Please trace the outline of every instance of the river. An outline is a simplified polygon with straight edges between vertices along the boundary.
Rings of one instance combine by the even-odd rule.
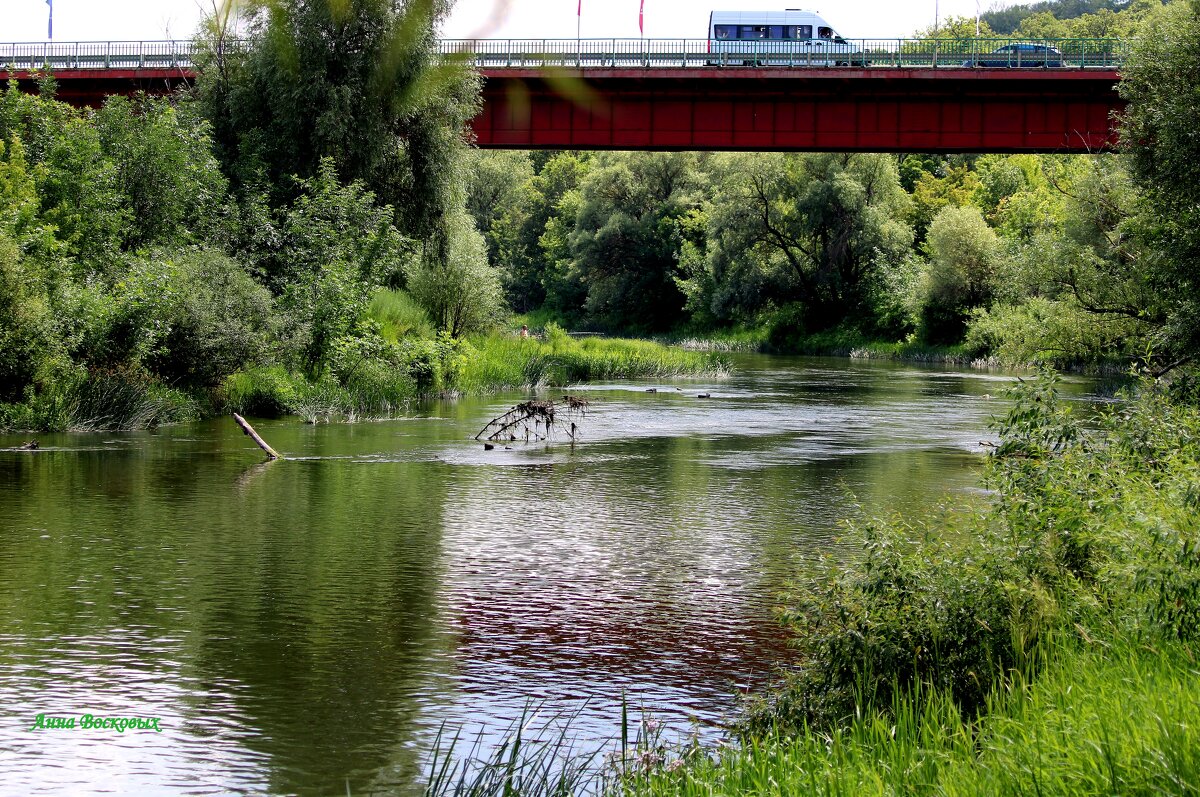
[[[618,733],[623,698],[635,715],[648,710],[673,734],[714,738],[737,707],[736,691],[761,685],[788,651],[771,609],[801,562],[823,554],[845,555],[843,520],[883,514],[926,515],[941,505],[984,500],[977,485],[989,417],[1001,412],[1008,376],[975,371],[839,360],[744,356],[730,379],[596,384],[571,389],[592,402],[578,441],[485,449],[471,438],[487,421],[524,397],[507,395],[424,404],[403,420],[309,427],[294,419],[255,421],[256,429],[289,460],[269,464],[228,418],[134,434],[42,435],[40,451],[0,451],[0,781],[10,793],[279,794],[411,793],[434,737],[442,726],[492,743],[531,706],[547,717],[568,713],[584,747]],[[83,715],[158,719],[158,729],[80,728]],[[76,718],[76,728],[36,728],[38,715]],[[1080,380],[1067,389],[1083,396],[1089,387]],[[0,435],[0,449],[23,441]]]

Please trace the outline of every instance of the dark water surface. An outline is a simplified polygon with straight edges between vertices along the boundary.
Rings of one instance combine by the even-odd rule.
[[[770,607],[799,560],[837,549],[841,519],[869,514],[927,512],[939,502],[974,500],[988,418],[1000,411],[1007,376],[832,360],[745,357],[728,381],[593,385],[575,390],[594,401],[580,443],[486,451],[470,439],[484,423],[523,397],[512,395],[429,405],[407,420],[312,427],[291,419],[255,423],[264,437],[293,460],[268,464],[229,419],[135,434],[42,436],[38,452],[0,451],[0,791],[16,794],[346,794],[409,793],[420,777],[422,761],[441,723],[493,737],[531,705],[577,713],[575,731],[592,740],[617,733],[622,693],[678,731],[712,735],[735,706],[734,689],[760,684],[787,652]],[[32,729],[38,716],[159,717],[161,730]],[[22,442],[0,435],[0,448]]]

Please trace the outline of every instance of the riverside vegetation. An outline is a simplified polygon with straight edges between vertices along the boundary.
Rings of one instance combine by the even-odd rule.
[[[448,9],[444,3],[365,1],[352,3],[267,3],[243,19],[254,43],[249,49],[228,47],[235,11],[229,3],[207,22],[200,61],[203,77],[194,94],[166,99],[111,97],[99,110],[77,110],[55,100],[53,77],[45,77],[40,96],[27,96],[11,85],[0,94],[0,429],[136,429],[218,413],[296,414],[310,421],[394,415],[419,396],[458,391],[537,387],[586,379],[720,372],[727,367],[720,357],[622,341],[574,343],[551,325],[541,341],[510,342],[498,274],[466,209],[461,167],[468,157],[463,131],[478,105],[478,79],[471,68],[434,59],[433,27]]]
[[[1187,359],[1198,334],[1189,225],[1159,221],[1188,218],[1192,163],[1185,140],[1147,114],[1125,122],[1148,155],[1059,156],[711,155],[688,153],[482,153],[468,148],[464,131],[479,107],[479,78],[466,63],[436,56],[435,27],[450,7],[440,0],[272,1],[252,7],[221,3],[202,31],[198,87],[170,100],[112,98],[98,111],[76,111],[54,100],[51,76],[37,98],[6,89],[0,110],[0,429],[135,428],[226,411],[298,414],[310,419],[392,414],[417,396],[587,378],[721,370],[719,357],[589,342],[585,366],[533,346],[513,348],[501,339],[520,323],[693,341],[691,348],[766,350],[1005,363],[1110,364],[1148,356],[1162,367]],[[1190,4],[1139,0],[1058,21],[1046,11],[1021,19],[1015,35],[1116,35],[1146,29],[1146,41],[1169,41]],[[1129,100],[1163,95],[1162,54],[1146,46],[1121,85]],[[963,20],[953,20],[925,36],[963,35]],[[250,46],[229,46],[233,30],[248,32]],[[519,357],[492,367],[489,350]]]
[[[586,356],[613,361],[600,367],[554,362],[534,346],[515,349],[529,363],[495,368],[485,361],[520,324],[657,337],[712,351],[742,349],[1008,364],[1119,365],[1148,356],[1160,369],[1188,358],[1198,335],[1190,197],[1196,181],[1185,126],[1195,110],[1128,117],[1129,140],[1147,144],[1123,154],[1080,157],[639,153],[485,153],[469,149],[464,131],[479,104],[479,78],[465,62],[437,57],[433,30],[449,6],[439,0],[271,1],[252,6],[221,3],[201,33],[197,89],[167,100],[112,98],[98,111],[78,111],[54,100],[51,76],[35,98],[8,87],[0,101],[0,429],[137,428],[234,409],[322,418],[392,414],[417,396],[606,375],[635,376],[721,370],[719,357],[589,343]],[[1145,42],[1180,41],[1190,3],[1138,0],[1060,20],[1045,10],[1021,19],[1014,35],[1122,35],[1145,29]],[[1127,70],[1120,90],[1135,106],[1159,97],[1186,107],[1188,77],[1148,44]],[[924,36],[966,35],[961,19]],[[250,46],[229,46],[233,30],[249,33]],[[986,17],[1007,33],[1002,15]]]

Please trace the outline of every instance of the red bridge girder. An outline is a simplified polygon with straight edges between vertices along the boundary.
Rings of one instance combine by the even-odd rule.
[[[472,123],[478,145],[483,148],[756,151],[976,152],[1087,153],[1111,148],[1116,142],[1115,114],[1124,107],[1114,88],[1119,78],[1115,70],[969,69],[801,69],[728,67],[724,68],[584,69],[484,69],[483,111]],[[195,80],[187,69],[58,70],[59,98],[76,105],[99,105],[107,94],[168,93]],[[26,90],[37,90],[29,72],[12,74]],[[0,69],[0,81],[10,77]]]
[[[195,73],[188,69],[173,68],[108,69],[87,68],[58,70],[53,75],[57,84],[57,98],[77,107],[99,107],[108,95],[131,95],[141,91],[156,95],[168,94],[181,87],[191,85],[195,79]],[[0,67],[0,82],[16,79],[21,89],[33,93],[37,92],[37,79],[31,72],[19,70],[11,73]]]
[[[1119,76],[1112,70],[874,69],[685,68],[681,69],[564,70],[533,76],[529,70],[485,70],[484,110],[474,123],[479,147],[492,148],[683,150],[929,152],[1096,152],[1116,144],[1114,116],[1123,106],[1114,88]]]

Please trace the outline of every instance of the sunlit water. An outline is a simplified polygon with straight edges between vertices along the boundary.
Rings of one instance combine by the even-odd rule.
[[[555,442],[488,451],[471,439],[487,421],[523,398],[512,395],[428,405],[406,420],[312,427],[291,419],[255,422],[258,430],[290,460],[264,465],[259,451],[227,419],[139,434],[41,436],[37,452],[0,451],[0,790],[6,793],[285,794],[409,793],[420,787],[423,760],[442,725],[492,742],[531,705],[547,716],[569,712],[584,749],[618,734],[623,695],[632,712],[651,711],[675,734],[715,735],[737,708],[736,692],[762,683],[788,653],[771,608],[800,561],[840,552],[843,519],[899,512],[912,516],[977,498],[981,448],[1009,377],[992,374],[841,361],[745,357],[731,380],[592,385],[572,390],[593,402],[576,446]],[[161,730],[33,729],[37,716],[158,717]]]

